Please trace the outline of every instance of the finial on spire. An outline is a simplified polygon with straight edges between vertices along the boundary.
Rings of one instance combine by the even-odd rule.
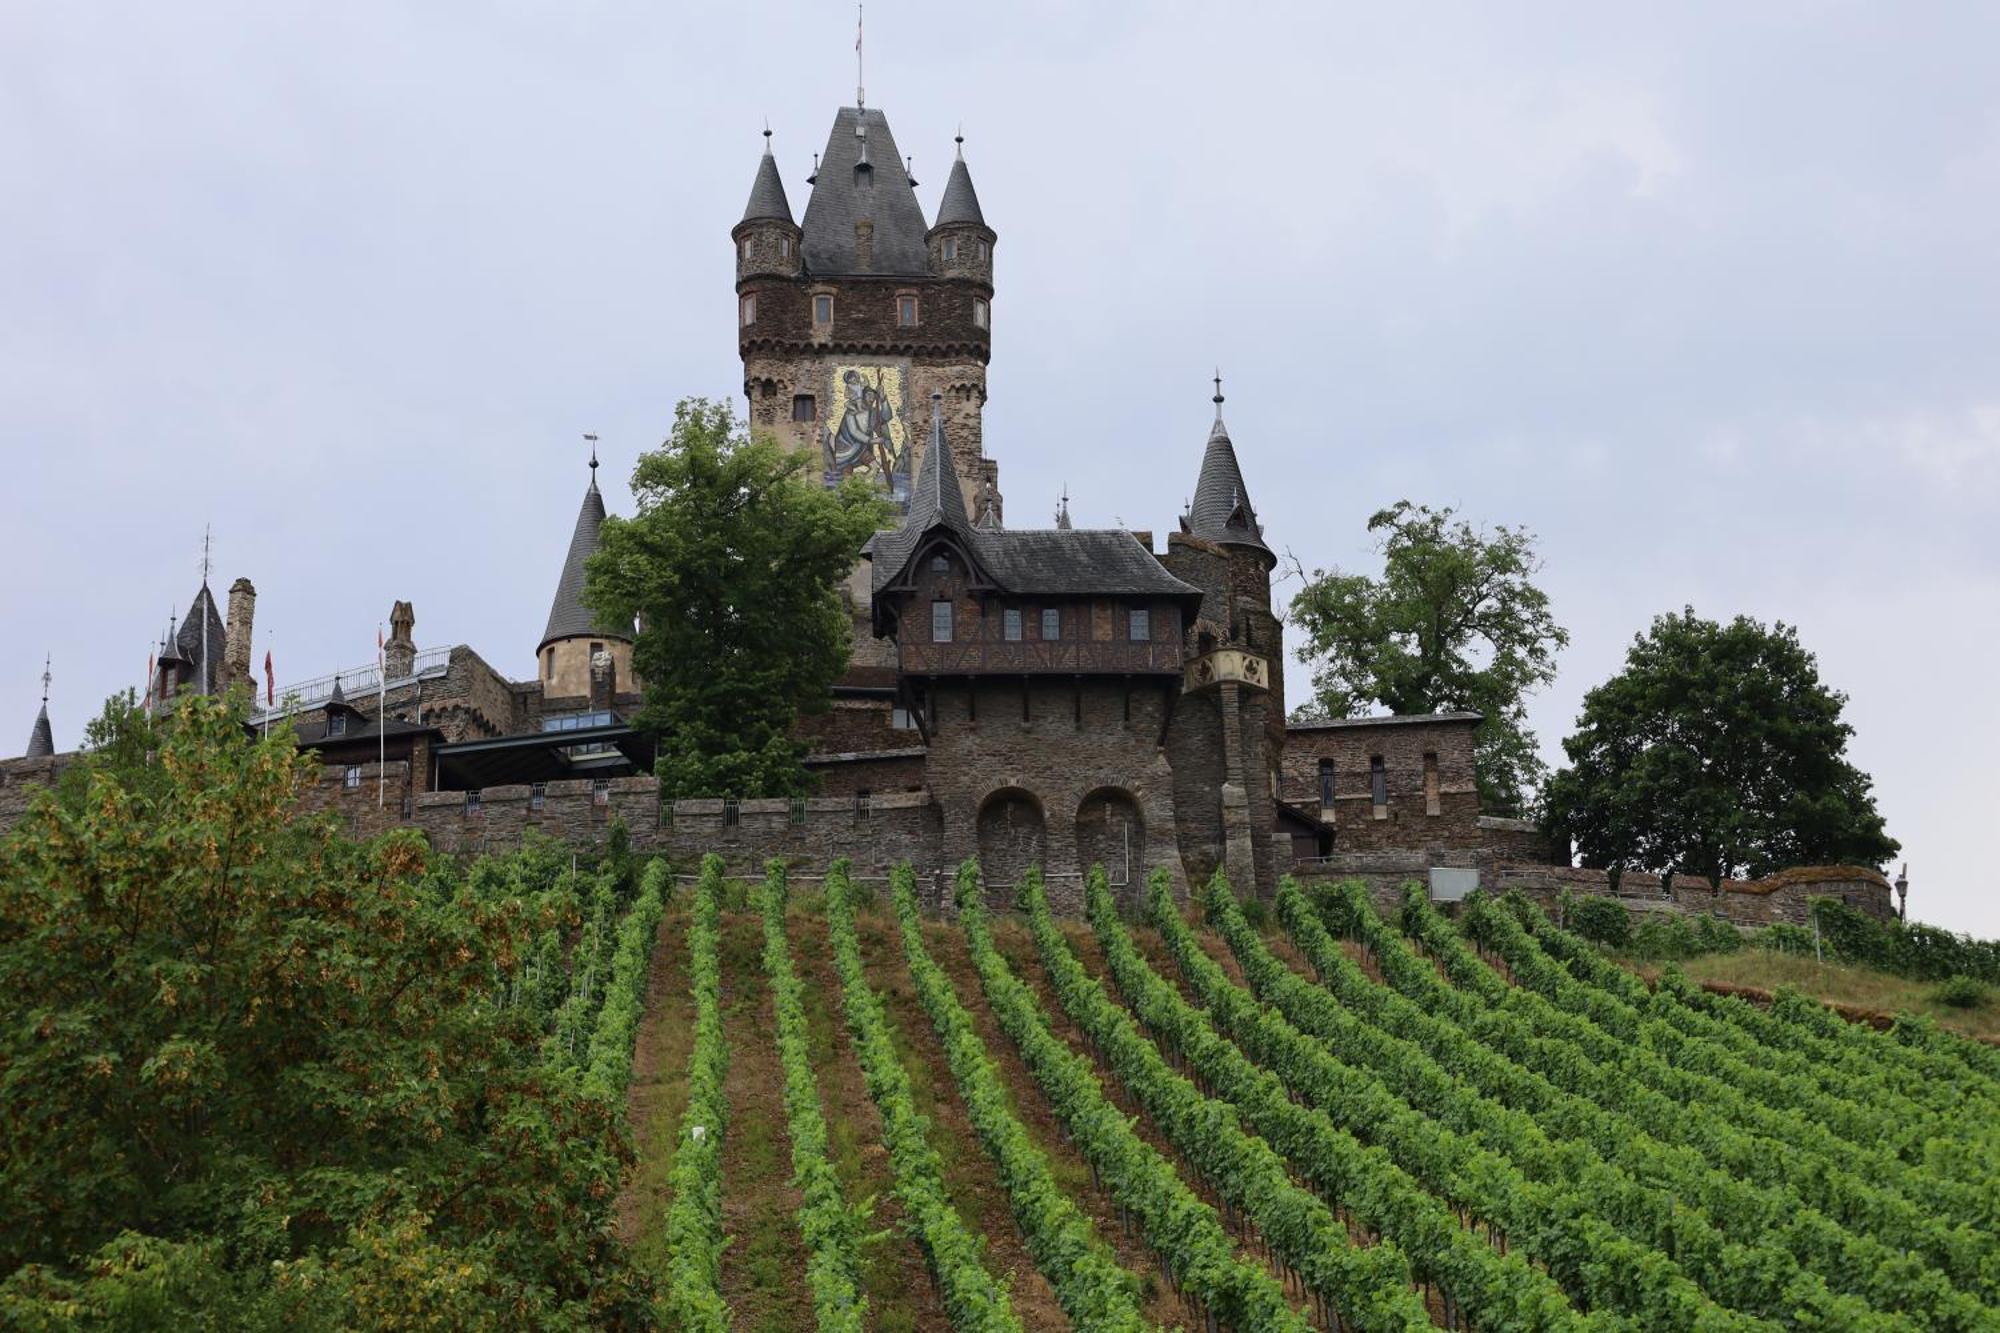
[[[864,52],[863,48],[864,28],[864,9],[862,4],[857,3],[857,33],[855,45],[855,51],[857,59],[857,91],[856,104],[857,110],[865,109]]]
[[[211,567],[211,525],[205,524],[201,568],[201,585],[206,588]]]
[[[816,184],[819,171],[819,153],[813,152],[813,166],[811,174],[807,178],[807,184]]]
[[[41,675],[42,691],[42,704],[46,706],[49,694],[49,689],[52,678],[50,667],[50,656],[45,652],[44,670]]]
[[[956,153],[957,160],[963,160],[963,153],[962,146],[964,142],[963,127],[962,122],[960,122],[955,133],[954,141],[957,146]]]
[[[941,391],[934,390],[931,394],[931,399],[933,410],[933,426],[941,426],[942,420],[942,404],[943,396]]]
[[[597,434],[585,432],[582,437],[590,444],[589,467],[592,473],[592,485],[595,481],[594,474],[599,465],[597,454],[597,446],[599,438]]]
[[[1220,371],[1218,365],[1213,378],[1215,392],[1212,400],[1219,408],[1224,401],[1224,396],[1222,392]]]
[[[764,120],[764,127],[762,133],[766,141],[766,146],[765,151],[767,156],[772,153],[772,138],[773,134],[768,117],[767,115]]]

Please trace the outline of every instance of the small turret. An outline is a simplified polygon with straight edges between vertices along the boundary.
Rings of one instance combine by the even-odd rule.
[[[33,725],[25,754],[26,758],[45,758],[54,755],[53,735],[47,709],[49,686],[52,678],[49,667],[49,660],[45,655],[45,664],[41,679],[43,688],[40,709]]]
[[[601,527],[607,513],[596,480],[595,436],[587,436],[592,442],[589,483],[580,506],[543,637],[537,649],[539,674],[545,698],[563,697],[587,700],[590,694],[590,660],[596,653],[610,652],[618,680],[630,680],[633,627],[609,624],[584,605],[585,565],[599,547]]]
[[[801,230],[795,223],[771,146],[771,130],[764,130],[766,144],[743,217],[731,233],[735,243],[738,280],[754,276],[796,277],[802,272]]]
[[[989,299],[992,281],[992,250],[998,235],[987,225],[962,152],[963,134],[954,139],[959,146],[948,177],[935,222],[928,233],[931,267],[940,277],[969,279],[985,285]]]
[[[1195,490],[1187,512],[1180,520],[1181,532],[1219,545],[1257,552],[1269,569],[1277,560],[1263,540],[1262,528],[1250,501],[1238,460],[1222,415],[1223,396],[1218,372],[1213,400],[1216,410]]]

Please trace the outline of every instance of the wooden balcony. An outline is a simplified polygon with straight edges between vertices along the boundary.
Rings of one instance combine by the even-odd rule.
[[[905,675],[936,676],[1051,674],[1178,674],[1182,668],[1182,645],[1178,640],[1130,641],[1012,641],[979,639],[946,643],[922,642],[899,644],[899,668]]]

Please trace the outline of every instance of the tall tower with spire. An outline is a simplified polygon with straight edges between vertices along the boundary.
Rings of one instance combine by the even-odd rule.
[[[1213,399],[1215,411],[1191,501],[1161,560],[1177,577],[1203,590],[1201,605],[1187,631],[1186,695],[1174,718],[1168,746],[1175,759],[1176,804],[1184,862],[1198,866],[1219,858],[1236,884],[1275,884],[1277,852],[1270,833],[1276,826],[1279,772],[1284,742],[1282,627],[1271,607],[1271,574],[1277,560],[1264,539],[1223,414],[1224,397],[1218,370]]]
[[[862,475],[905,505],[930,433],[924,428],[924,407],[932,394],[941,394],[950,445],[969,511],[1001,521],[997,465],[984,456],[982,419],[992,326],[994,232],[984,218],[959,137],[934,221],[926,221],[911,160],[902,156],[883,111],[858,105],[838,109],[824,152],[815,159],[802,219],[796,222],[768,131],[744,214],[732,232],[736,255],[739,346],[751,426],[809,454],[826,485]]]
[[[593,693],[593,658],[607,658],[612,693],[632,692],[633,626],[608,623],[584,605],[585,563],[598,548],[606,510],[596,479],[598,464],[594,436],[586,436],[591,442],[588,482],[559,577],[544,634],[537,648],[537,672],[545,700],[591,700]]]

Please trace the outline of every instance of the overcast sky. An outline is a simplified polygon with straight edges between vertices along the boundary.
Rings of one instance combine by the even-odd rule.
[[[1531,716],[1552,761],[1580,703],[1657,612],[1789,621],[1850,703],[1854,750],[1911,865],[1913,916],[2000,935],[1992,823],[2000,806],[1993,662],[2000,647],[2000,247],[2000,10],[1984,4],[1541,5],[923,5],[875,0],[868,12],[868,103],[884,109],[934,211],[957,125],[999,247],[987,437],[1016,527],[1043,523],[1066,482],[1079,523],[1168,529],[1193,484],[1220,362],[1233,434],[1269,537],[1311,567],[1372,568],[1366,516],[1402,496],[1534,530],[1571,648]],[[837,105],[854,98],[853,8],[840,4],[30,5],[0,9],[0,521],[11,568],[0,594],[12,665],[0,677],[0,754],[25,744],[49,651],[57,745],[68,749],[109,691],[141,682],[150,640],[196,590],[203,523],[215,524],[216,593],[241,574],[258,585],[256,655],[273,650],[281,683],[368,661],[392,599],[412,599],[422,646],[467,642],[506,672],[527,676],[585,478],[580,432],[602,435],[609,503],[629,512],[624,476],[684,395],[738,396],[730,243],[769,120],[794,208]]]

